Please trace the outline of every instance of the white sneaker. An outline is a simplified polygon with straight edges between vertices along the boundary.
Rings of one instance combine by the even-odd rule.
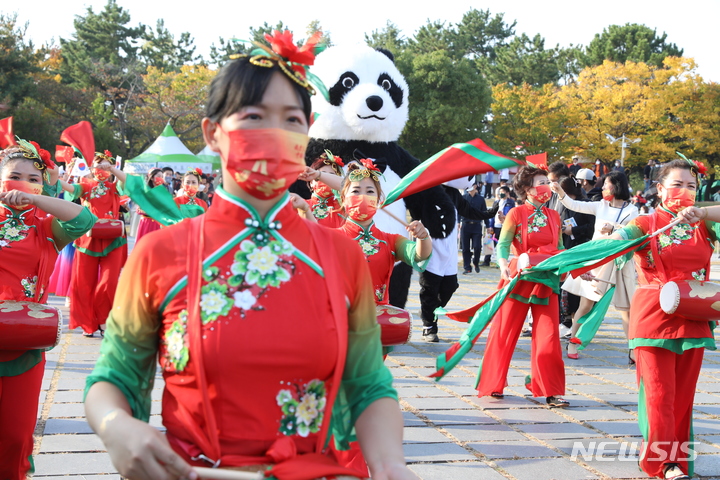
[[[559,329],[559,335],[561,339],[564,338],[570,338],[571,333],[571,329],[562,324],[560,324]]]

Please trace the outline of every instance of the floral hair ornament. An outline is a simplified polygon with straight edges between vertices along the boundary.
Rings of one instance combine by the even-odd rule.
[[[334,170],[337,175],[342,176],[342,169],[345,165],[341,158],[332,154],[329,150],[325,149],[324,154],[319,157],[319,158],[323,159],[323,164],[330,166]]]
[[[93,163],[98,163],[102,161],[102,160],[106,160],[112,164],[113,165],[117,164],[116,163],[115,159],[112,155],[112,153],[108,150],[104,150],[104,152],[95,152],[94,158],[95,156],[95,158]]]
[[[372,160],[372,159],[365,158],[358,161],[361,166],[350,171],[348,175],[348,179],[352,182],[359,182],[366,178],[371,178],[375,181],[379,181],[379,180],[382,175],[381,171],[376,167]]]
[[[39,144],[33,141],[27,141],[16,136],[16,142],[20,150],[9,155],[9,158],[23,158],[31,160],[34,160],[34,166],[38,169],[44,171],[47,169],[54,169],[56,166],[51,157],[50,152],[40,147]]]
[[[189,170],[188,170],[185,175],[193,175],[197,177],[200,179],[203,173],[201,169],[199,168],[194,168]]]
[[[698,173],[702,175],[706,175],[708,170],[707,168],[702,162],[688,159],[686,156],[679,152],[675,153],[691,165],[691,167],[695,168]]]
[[[265,39],[269,42],[270,46],[257,42],[252,42],[245,40],[234,40],[237,41],[251,43],[257,47],[250,52],[250,63],[256,66],[272,68],[276,62],[281,69],[290,79],[308,90],[312,96],[316,93],[316,88],[329,102],[329,92],[321,80],[309,71],[308,67],[314,64],[315,57],[327,47],[326,43],[322,41],[322,31],[317,31],[301,46],[294,45],[293,34],[288,30],[281,32],[275,29],[272,35],[265,33]],[[230,55],[231,60],[248,55]]]

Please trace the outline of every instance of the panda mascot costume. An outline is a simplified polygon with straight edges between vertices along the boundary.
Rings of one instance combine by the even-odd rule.
[[[309,165],[327,149],[347,162],[358,155],[373,159],[382,172],[381,186],[385,195],[421,162],[396,143],[408,119],[408,85],[394,63],[394,58],[390,52],[363,45],[329,47],[316,58],[312,71],[325,84],[329,94],[329,101],[320,95],[313,96],[313,110],[318,115],[309,130],[310,140],[305,159]],[[421,221],[434,239],[446,238],[451,232],[456,222],[453,203],[443,189],[438,186],[401,199],[386,208],[397,217],[405,219],[407,209],[413,218]],[[389,300],[392,305],[405,308],[412,272],[412,268],[400,262],[394,268],[389,287]],[[404,226],[380,209],[373,220],[381,231],[408,236]]]

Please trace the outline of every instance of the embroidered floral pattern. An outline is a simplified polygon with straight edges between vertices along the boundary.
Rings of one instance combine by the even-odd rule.
[[[257,245],[248,239],[240,243],[240,249],[235,255],[235,261],[230,267],[232,275],[227,282],[232,286],[237,286],[242,284],[255,285],[261,288],[276,287],[289,280],[295,268],[293,263],[281,257],[293,254],[293,248],[291,243],[273,240],[264,245]]]
[[[92,200],[94,198],[99,198],[105,195],[109,190],[109,189],[104,182],[98,182],[91,190],[89,196]]]
[[[234,303],[226,296],[228,285],[223,285],[216,281],[213,281],[203,286],[201,292],[200,306],[202,323],[205,324],[215,321],[220,316],[227,315]]]
[[[699,269],[701,270],[691,272],[692,278],[698,281],[705,281],[706,279],[706,268]]]
[[[533,215],[531,220],[528,226],[528,232],[537,232],[543,227],[547,226],[547,219],[545,215],[538,211]]]
[[[330,208],[327,203],[326,199],[322,199],[312,206],[312,210],[313,216],[317,219],[323,219],[327,218],[330,213]]]
[[[324,382],[315,379],[302,386],[287,382],[290,389],[281,389],[276,397],[276,401],[282,412],[283,416],[280,421],[280,433],[288,436],[297,434],[302,437],[306,437],[311,433],[316,433],[320,430],[326,404],[326,390]]]
[[[187,365],[189,358],[189,352],[187,344],[187,325],[188,311],[184,310],[179,313],[178,317],[167,330],[161,341],[163,348],[163,357],[165,361],[164,369],[167,371],[182,372]]]
[[[385,293],[387,286],[388,285],[382,285],[382,286],[375,288],[376,301],[380,302],[384,299]]]
[[[658,243],[660,248],[665,248],[674,244],[680,245],[685,241],[691,239],[695,228],[687,224],[679,224],[669,229],[671,230],[661,233],[658,237]]]
[[[23,288],[24,295],[28,298],[35,298],[35,297],[38,278],[39,277],[35,276],[31,278],[26,278],[21,280],[21,284]]]
[[[23,223],[16,218],[12,218],[7,222],[0,226],[0,248],[9,247],[10,243],[20,241],[26,238],[28,231],[31,227]]]
[[[378,246],[380,241],[371,236],[367,237],[369,238],[364,237],[359,239],[358,242],[365,256],[371,256],[375,254],[380,250]]]

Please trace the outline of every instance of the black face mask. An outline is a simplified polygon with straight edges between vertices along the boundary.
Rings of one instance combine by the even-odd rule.
[[[501,199],[506,197],[506,194],[504,193],[500,193],[499,196]]]

